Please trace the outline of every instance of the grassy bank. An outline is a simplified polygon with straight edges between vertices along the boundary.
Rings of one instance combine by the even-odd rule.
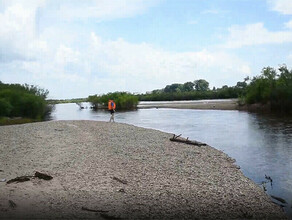
[[[0,118],[0,126],[9,125],[21,124],[30,123],[41,121],[39,120],[27,118]]]

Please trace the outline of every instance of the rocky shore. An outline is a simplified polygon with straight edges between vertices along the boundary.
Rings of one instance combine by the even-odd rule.
[[[274,204],[261,188],[243,175],[239,168],[228,155],[209,146],[195,146],[170,141],[172,134],[125,124],[90,121],[51,121],[38,123],[7,126],[0,127],[0,199],[0,219],[53,219],[57,218],[74,219],[108,219],[112,218],[129,219],[242,219],[287,219],[281,208]],[[24,182],[6,184],[8,180],[21,176],[32,176],[36,171],[50,175],[53,179],[47,180],[31,177]]]

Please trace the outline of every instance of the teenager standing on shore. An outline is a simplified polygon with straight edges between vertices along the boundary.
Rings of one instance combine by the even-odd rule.
[[[113,121],[114,123],[114,114],[116,106],[115,102],[113,100],[109,100],[108,105],[108,110],[109,110],[111,114],[110,121],[109,122]]]

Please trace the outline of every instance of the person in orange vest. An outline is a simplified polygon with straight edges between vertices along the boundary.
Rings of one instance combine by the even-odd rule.
[[[111,114],[110,121],[109,122],[113,121],[114,123],[114,114],[116,106],[115,102],[113,100],[109,100],[108,105],[108,110],[109,110]]]

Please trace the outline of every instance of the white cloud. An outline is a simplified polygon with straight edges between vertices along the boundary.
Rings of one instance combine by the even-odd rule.
[[[24,6],[22,7],[32,8],[36,8],[45,6],[48,0],[28,0],[24,1],[20,0],[0,0],[0,8],[5,8],[18,4]]]
[[[264,23],[254,23],[256,24],[251,24],[243,26],[233,26],[229,28],[229,36],[227,37],[227,41],[224,45],[224,47],[229,48],[240,48],[244,46],[258,45],[263,44],[274,44],[291,43],[292,41],[292,31],[285,31],[271,32],[266,29],[263,24]]]
[[[103,20],[107,20],[119,18],[130,17],[145,12],[148,8],[153,6],[161,2],[157,0],[84,0],[82,1],[73,1],[76,3],[73,7],[72,1],[68,2],[60,2],[60,8],[58,13],[60,17],[68,20],[77,19],[81,19],[94,18],[98,20],[98,21]]]
[[[292,64],[292,53],[290,53],[287,58],[287,59],[289,63],[287,63],[287,65],[291,64],[290,65]]]
[[[189,20],[187,23],[187,24],[192,25],[198,24],[198,21],[196,20]]]
[[[292,20],[288,21],[290,22],[285,23],[286,28],[292,29]]]
[[[41,41],[36,37],[35,28],[35,14],[36,8],[26,8],[20,4],[15,4],[7,7],[0,15],[0,62],[4,62],[11,61],[19,59],[34,59],[37,53],[47,49],[47,45],[45,41]]]
[[[217,9],[207,9],[209,10],[205,10],[200,13],[203,14],[214,14],[215,15],[220,14],[224,14],[228,12],[229,11]]]
[[[282,14],[289,15],[291,15],[292,13],[292,1],[290,0],[268,0],[268,2],[272,10],[276,11]]]
[[[232,54],[221,51],[213,51],[207,50],[183,52],[172,52],[158,48],[148,43],[132,43],[121,38],[114,40],[103,39],[94,33],[81,33],[73,29],[62,29],[53,25],[43,27],[39,33],[36,32],[36,15],[38,8],[50,4],[51,1],[25,1],[27,4],[14,0],[0,1],[5,7],[0,13],[0,79],[10,83],[29,83],[38,85],[50,90],[51,98],[58,98],[85,97],[91,94],[118,91],[143,92],[163,87],[168,84],[177,82],[181,83],[201,78],[206,79],[212,85],[221,86],[232,78],[236,82],[230,82],[233,84],[240,80],[251,72],[249,65]],[[68,19],[92,18],[99,19],[110,19],[135,15],[142,12],[154,4],[154,1],[132,0],[125,5],[125,1],[115,1],[116,5],[111,1],[87,1],[83,4],[76,0],[78,7],[68,8],[68,14],[63,15]],[[60,13],[68,2],[61,1]],[[86,3],[90,3],[91,9],[87,8]],[[124,4],[124,11],[118,10]],[[82,46],[78,45],[81,41]]]
[[[90,56],[95,58],[91,61],[96,65],[94,69],[100,70],[115,77],[122,78],[124,77],[128,79],[145,82],[151,80],[151,82],[158,82],[162,88],[167,83],[191,81],[200,78],[204,78],[213,82],[231,77],[234,73],[241,75],[236,79],[240,80],[242,76],[245,76],[251,72],[249,66],[244,62],[232,55],[222,52],[212,52],[205,50],[194,52],[170,52],[155,48],[151,45],[145,43],[137,44],[132,44],[122,39],[119,39],[115,41],[104,41],[95,34],[91,33],[92,44]],[[131,90],[135,90],[143,91],[143,88],[139,88],[132,84]]]
[[[55,62],[60,64],[62,65],[66,65],[68,63],[74,63],[78,62],[80,54],[78,51],[74,51],[72,48],[64,46],[65,45],[60,45],[57,52],[56,53],[56,57]]]
[[[159,1],[149,0],[88,0],[80,1],[36,0],[28,0],[24,1],[16,0],[0,0],[0,62],[10,62],[14,60],[31,60],[35,59],[46,50],[48,50],[48,41],[52,41],[49,37],[49,35],[54,39],[58,38],[60,41],[63,34],[64,35],[62,41],[65,42],[75,37],[77,33],[70,33],[71,36],[63,31],[60,36],[55,36],[55,28],[43,28],[41,33],[37,33],[37,14],[39,9],[46,6],[50,13],[50,16],[54,15],[56,20],[63,18],[70,19],[94,19],[101,20],[127,17],[142,13],[150,7],[159,3]],[[55,47],[56,45],[50,45]]]
[[[144,92],[159,88],[163,88],[166,84],[176,83],[182,83],[201,78],[205,79],[210,82],[210,86],[221,86],[225,84],[233,84],[242,79],[251,72],[248,64],[233,55],[218,51],[210,51],[206,50],[190,52],[171,52],[156,48],[151,45],[146,43],[134,44],[121,39],[113,40],[104,40],[94,33],[91,33],[87,47],[81,50],[67,46],[61,44],[59,47],[51,48],[48,52],[43,54],[44,58],[33,61],[22,61],[21,67],[29,78],[39,85],[43,85],[45,83],[44,87],[49,89],[52,98],[85,97],[91,94],[119,91]],[[230,82],[231,77],[234,81]]]

